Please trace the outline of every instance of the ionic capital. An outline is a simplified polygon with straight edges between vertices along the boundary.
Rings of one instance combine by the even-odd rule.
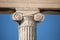
[[[44,15],[43,14],[38,12],[33,14],[27,15],[23,14],[25,13],[18,12],[16,12],[12,14],[12,19],[15,21],[21,21],[26,19],[27,21],[30,16],[31,18],[29,19],[33,19],[35,21],[39,22],[40,20],[40,22],[44,20]],[[29,13],[28,12],[28,14],[29,14]]]
[[[19,34],[19,38],[20,36],[19,40],[36,40],[36,26],[37,22],[42,22],[40,21],[44,20],[44,15],[38,12],[34,11],[18,11],[20,12],[16,12],[12,15],[12,19],[15,21],[18,21],[19,25],[18,27],[19,29],[18,28]],[[31,14],[30,15],[30,13],[31,13]]]

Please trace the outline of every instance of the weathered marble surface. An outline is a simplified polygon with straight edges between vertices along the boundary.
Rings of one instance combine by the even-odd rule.
[[[18,27],[19,35],[19,40],[36,40],[36,27],[37,23],[42,21],[43,19],[44,21],[44,17],[43,14],[40,13],[28,15],[24,15],[22,12],[22,14],[17,12],[12,15],[12,19],[15,21],[18,21],[19,25]]]
[[[47,10],[46,9],[52,10],[52,9],[56,11],[56,10],[60,11],[60,0],[0,0],[0,9],[1,7],[4,8],[15,8],[17,12],[18,11],[23,13],[24,11],[24,15],[27,11],[30,15],[31,13],[31,11],[38,11],[38,8],[45,10],[43,9]],[[13,13],[13,11],[7,11],[3,12],[5,11],[0,11],[2,13]]]
[[[60,8],[60,0],[0,0],[0,7],[24,7],[22,8],[26,7],[37,8]]]

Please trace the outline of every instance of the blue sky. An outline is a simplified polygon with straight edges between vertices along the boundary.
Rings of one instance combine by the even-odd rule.
[[[37,24],[36,32],[37,40],[60,40],[60,15],[52,15],[46,14],[45,16],[45,20],[42,22]],[[0,14],[0,40],[18,40],[18,23],[13,21],[11,17],[11,14]]]

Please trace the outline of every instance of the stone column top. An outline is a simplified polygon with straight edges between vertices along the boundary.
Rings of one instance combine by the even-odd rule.
[[[26,13],[25,14],[20,12],[14,12],[16,13],[12,14],[12,19],[15,21],[20,21],[27,20],[25,21],[31,20],[29,19],[36,21],[37,22],[41,21],[40,22],[44,20],[44,15],[41,13],[38,12],[34,13],[36,12],[32,13],[32,11],[30,15],[28,12],[28,15],[25,15]]]
[[[27,15],[35,12],[35,13],[38,12],[42,13],[43,14],[60,14],[60,8],[14,8],[4,7],[0,7],[0,14],[12,14],[16,12],[20,12],[25,14],[25,16],[27,12]]]

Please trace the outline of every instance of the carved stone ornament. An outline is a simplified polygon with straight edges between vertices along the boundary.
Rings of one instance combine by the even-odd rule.
[[[41,13],[36,13],[34,16],[34,20],[37,21],[43,21],[44,19],[44,15]]]
[[[14,13],[12,16],[13,20],[18,21],[20,22],[18,22],[19,24],[19,28],[18,26],[19,30],[18,28],[19,34],[19,40],[36,40],[36,26],[37,22],[42,21],[44,18],[43,14],[39,13],[36,13],[29,16],[30,15],[25,15],[24,17],[23,13],[17,12],[19,13]]]
[[[23,17],[22,13],[18,12],[14,12],[16,13],[12,14],[12,19],[16,21],[20,21],[24,18]]]

